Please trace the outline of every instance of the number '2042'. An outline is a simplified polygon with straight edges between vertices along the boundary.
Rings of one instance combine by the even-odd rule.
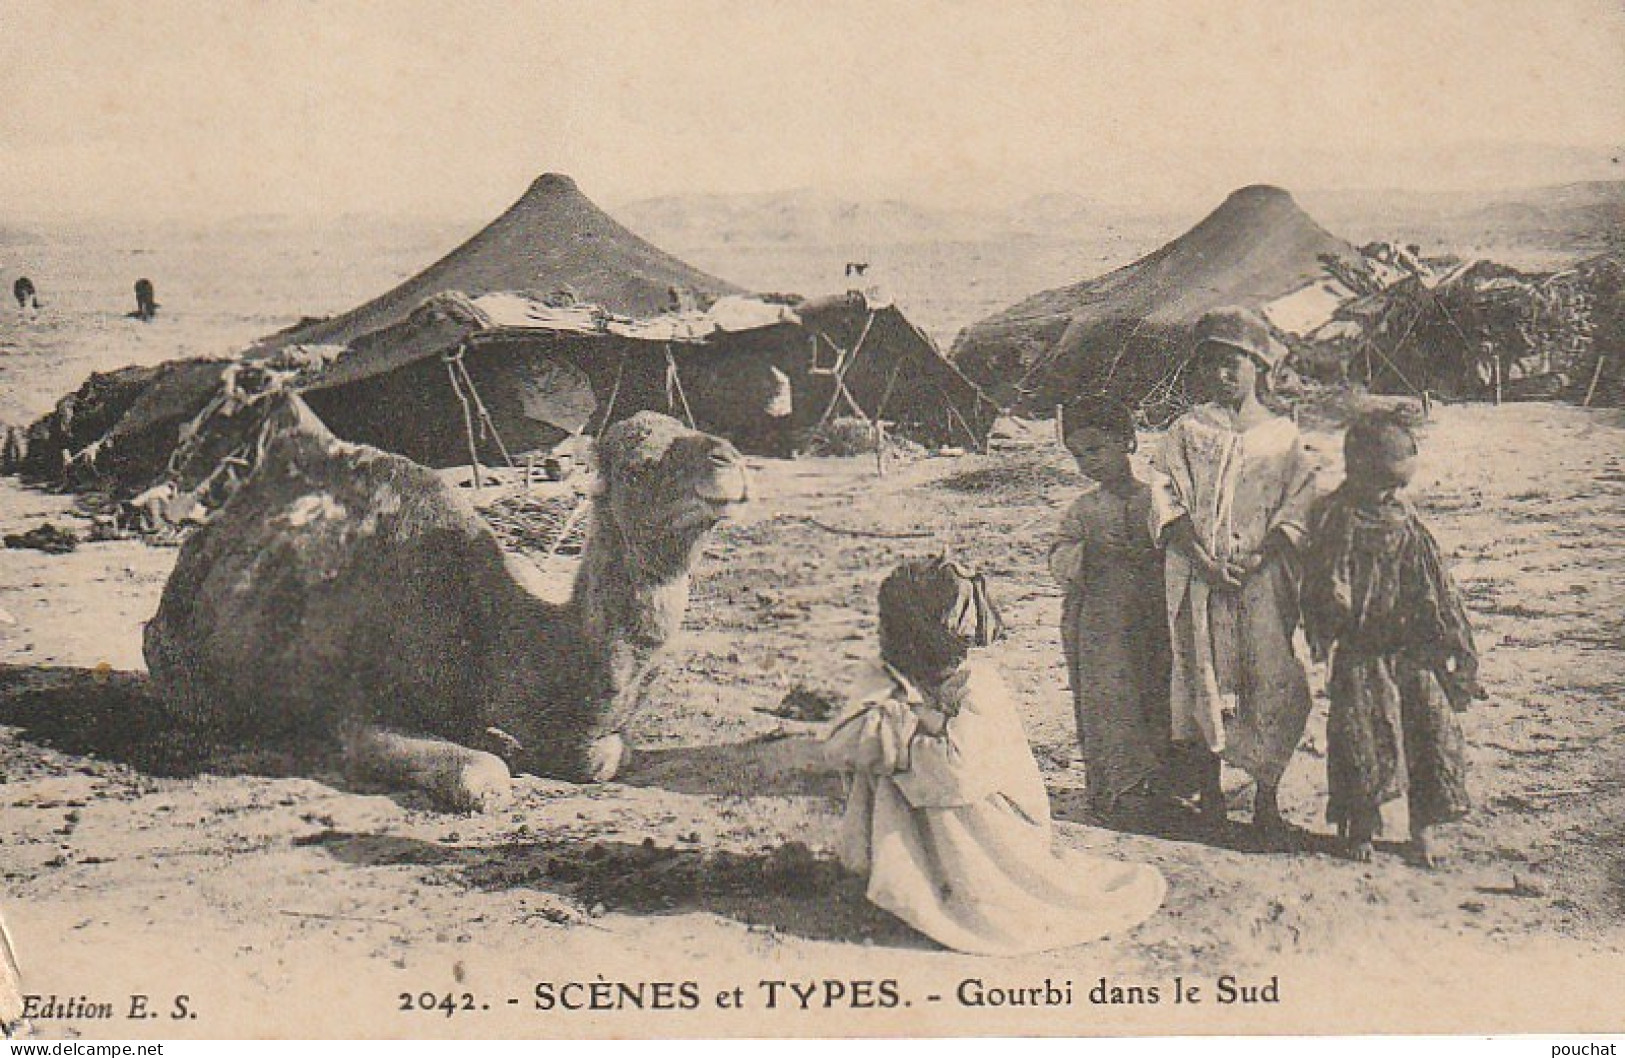
[[[403,992],[398,995],[398,1011],[415,1012],[438,1012],[449,1018],[460,1011],[474,1011],[478,1009],[474,995],[467,992],[458,994],[448,993],[442,994],[430,992],[414,993]]]

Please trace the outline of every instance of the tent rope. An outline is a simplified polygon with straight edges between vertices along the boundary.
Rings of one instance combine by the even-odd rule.
[[[1367,383],[1371,381],[1372,374],[1370,359],[1371,352],[1375,352],[1380,359],[1389,366],[1412,393],[1422,393],[1391,358],[1385,353],[1368,337],[1363,344],[1363,349],[1366,355]],[[1405,329],[1393,348],[1393,352],[1396,357],[1411,337],[1419,320],[1425,310],[1419,307],[1407,322]],[[1438,304],[1437,295],[1430,292],[1430,298],[1434,304]]]
[[[623,348],[618,364],[616,373],[609,399],[605,407],[604,415],[598,427],[599,434],[611,423],[622,382],[627,355],[627,351]]]
[[[688,426],[692,429],[697,429],[696,422],[683,389],[677,364],[670,343],[663,345],[667,371],[666,375],[668,408],[672,405],[673,389],[681,404]]]
[[[862,351],[877,314],[872,308],[869,312],[856,342],[850,351],[844,351],[821,331],[815,332],[817,337],[822,338],[838,355],[838,366],[834,373],[835,386],[828,405],[818,421],[816,429],[827,424],[843,396],[851,407],[865,420],[870,418],[850,393],[845,384],[846,376]]]
[[[454,354],[446,354],[443,358],[452,390],[461,406],[466,439],[468,447],[474,486],[476,490],[483,489],[483,483],[472,409],[469,400],[462,390],[454,364]]]
[[[470,398],[477,413],[481,428],[481,437],[488,430],[507,466],[511,469],[517,469],[517,464],[507,448],[492,416],[480,396],[466,365],[463,355],[463,347],[459,347],[453,358],[457,373]]]

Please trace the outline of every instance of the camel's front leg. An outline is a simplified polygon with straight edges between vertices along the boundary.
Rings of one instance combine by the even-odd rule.
[[[503,806],[511,792],[511,776],[507,764],[498,756],[441,739],[405,735],[369,725],[352,725],[342,734],[345,766],[352,779],[380,783],[394,788],[407,787],[425,790],[444,811],[483,812]]]
[[[630,650],[614,659],[612,671],[613,689],[609,705],[591,732],[586,750],[588,778],[595,782],[608,782],[625,767],[632,753],[623,732],[642,704],[649,688],[660,672],[655,659],[636,656]]]

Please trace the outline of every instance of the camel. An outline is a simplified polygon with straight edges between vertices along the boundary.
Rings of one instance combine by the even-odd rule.
[[[338,741],[348,770],[356,777],[427,790],[442,807],[463,811],[490,809],[506,799],[512,768],[571,781],[605,781],[617,774],[627,753],[620,729],[639,706],[687,607],[691,571],[706,533],[748,496],[742,459],[731,444],[651,412],[641,412],[606,429],[597,446],[598,473],[580,569],[567,601],[544,599],[534,565],[507,553],[457,489],[408,459],[335,439],[296,396],[288,395],[269,414],[258,465],[229,503],[185,544],[143,639],[153,684],[177,720],[199,731],[265,742]]]

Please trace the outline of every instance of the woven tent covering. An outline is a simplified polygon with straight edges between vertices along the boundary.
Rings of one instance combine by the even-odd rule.
[[[598,305],[612,313],[648,317],[669,309],[673,289],[688,293],[703,305],[723,295],[741,293],[741,288],[703,272],[662,251],[622,226],[585,196],[570,177],[550,172],[536,179],[520,200],[454,251],[390,291],[339,316],[302,323],[258,343],[272,347],[291,344],[343,344],[401,322],[426,299],[442,291],[455,290],[472,297],[499,291],[521,291],[543,296],[568,288],[578,301]]]
[[[285,348],[338,346],[403,324],[427,299],[451,289],[472,297],[498,291],[519,291],[546,297],[561,292],[615,314],[650,317],[670,309],[674,294],[702,305],[741,288],[696,269],[655,247],[620,225],[589,200],[568,176],[550,173],[537,178],[517,202],[451,253],[393,289],[337,317],[307,320],[258,341],[236,360],[271,361]],[[108,436],[106,457],[125,466],[119,477],[137,481],[180,442],[180,432],[218,396],[224,360],[169,361],[155,369],[128,369],[86,382],[86,391],[66,398],[57,409],[28,428],[22,452],[8,469],[38,480],[61,479],[64,455],[72,456]],[[93,404],[105,422],[87,420],[85,410]]]
[[[1329,261],[1357,270],[1365,267],[1356,248],[1324,230],[1280,187],[1254,186],[1240,189],[1192,229],[1146,257],[1102,277],[1039,293],[964,330],[955,342],[951,356],[957,366],[1001,403],[1021,413],[1042,414],[1080,392],[1105,391],[1132,403],[1144,402],[1177,375],[1185,360],[1191,327],[1205,311],[1228,304],[1257,308],[1326,277]]]
[[[124,499],[162,492],[163,521],[201,520],[224,503],[259,462],[264,414],[282,393],[298,393],[329,430],[342,439],[384,449],[428,467],[530,465],[561,442],[645,410],[664,412],[762,455],[786,455],[834,415],[854,415],[924,444],[982,448],[999,410],[895,306],[852,293],[818,300],[727,295],[704,311],[688,310],[635,319],[585,304],[560,305],[509,291],[474,297],[443,290],[400,320],[342,345],[288,345],[227,361],[179,361],[124,378],[99,377],[64,402],[37,432],[51,444],[29,445],[25,476]]]

